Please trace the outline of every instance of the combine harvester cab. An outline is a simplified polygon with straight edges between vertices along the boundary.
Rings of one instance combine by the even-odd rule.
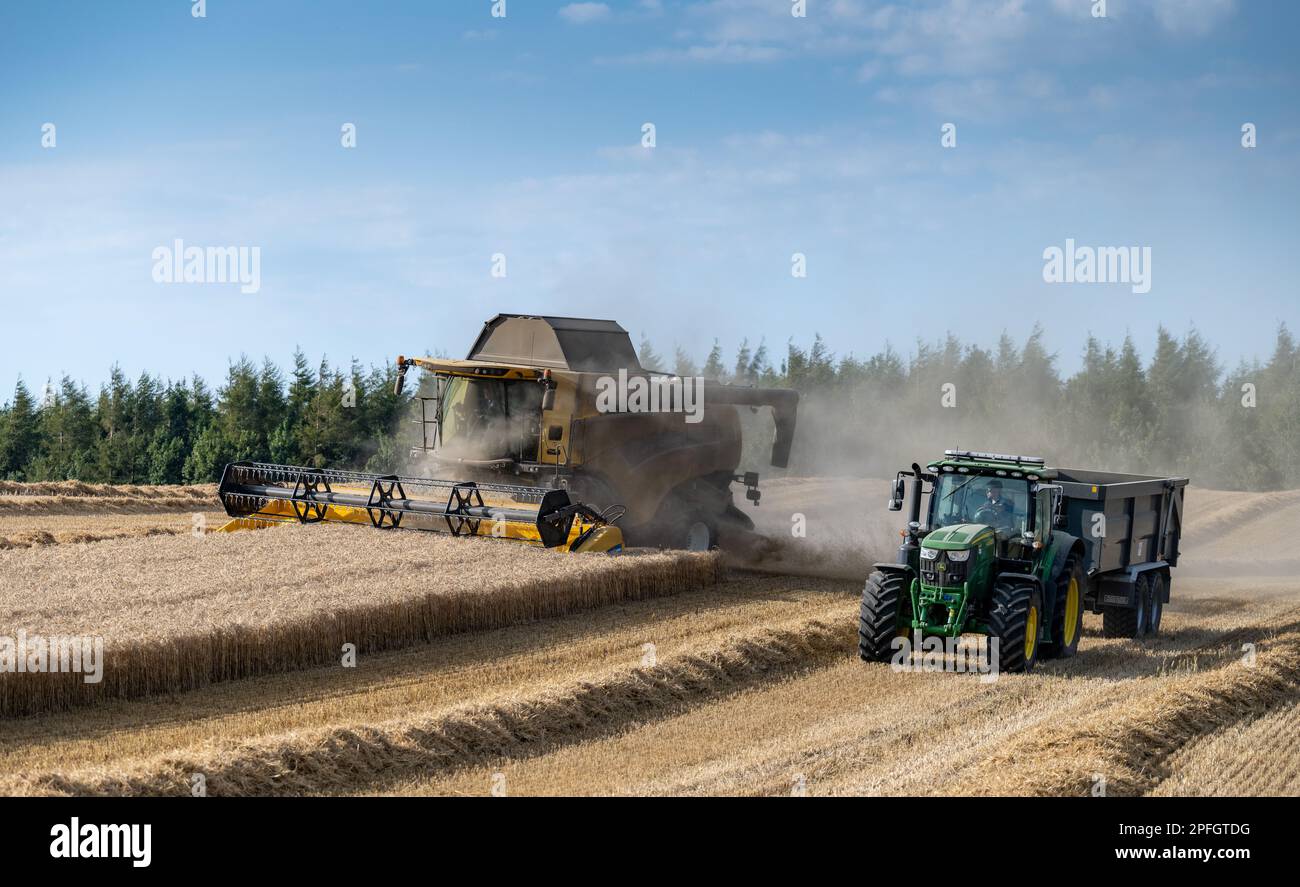
[[[898,636],[955,638],[970,633],[998,638],[998,669],[1028,672],[1040,658],[1073,656],[1078,648],[1084,610],[1102,614],[1105,636],[1137,638],[1158,634],[1164,604],[1169,600],[1172,568],[1177,564],[1187,478],[1132,475],[1047,467],[1042,458],[948,450],[942,459],[897,473],[890,495],[889,510],[900,511],[909,492],[910,513],[896,563],[877,564],[864,589],[859,624],[859,653],[867,661],[889,661],[899,652]]]
[[[220,532],[262,529],[286,523],[344,523],[366,525],[380,529],[407,529],[511,539],[543,547],[578,552],[620,552],[623,548],[623,535],[613,523],[620,514],[611,508],[602,513],[572,501],[565,490],[543,490],[533,487],[436,480],[246,462],[228,464],[217,492],[231,520]]]

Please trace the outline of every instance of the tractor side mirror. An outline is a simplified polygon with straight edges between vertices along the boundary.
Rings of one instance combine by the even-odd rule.
[[[552,411],[555,407],[555,387],[547,386],[544,391],[542,399],[542,411]]]
[[[891,494],[888,506],[888,511],[901,511],[905,492],[905,486],[904,481],[901,477],[897,477],[891,486]]]

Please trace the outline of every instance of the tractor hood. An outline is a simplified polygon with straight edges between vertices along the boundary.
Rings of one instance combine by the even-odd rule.
[[[986,537],[991,537],[995,534],[992,528],[983,524],[966,523],[947,526],[935,530],[926,535],[922,541],[924,547],[947,550],[962,549],[971,547]]]

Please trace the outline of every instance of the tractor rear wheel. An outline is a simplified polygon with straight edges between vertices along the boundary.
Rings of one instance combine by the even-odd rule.
[[[1084,589],[1086,582],[1081,564],[1072,556],[1067,562],[1056,584],[1056,594],[1050,643],[1043,648],[1044,657],[1069,658],[1076,654],[1082,630]]]
[[[878,570],[872,573],[865,583],[860,608],[859,633],[859,655],[862,660],[882,662],[890,659],[893,653],[892,642],[898,634],[900,612],[906,614],[911,613],[910,596],[910,578],[903,572],[886,572]]]
[[[1035,665],[1039,654],[1038,632],[1042,614],[1041,595],[1036,585],[1023,580],[999,578],[992,589],[988,622],[991,636],[998,638],[999,672],[1030,672]]]
[[[1147,608],[1149,600],[1149,578],[1146,573],[1138,576],[1135,583],[1134,596],[1135,605],[1131,607],[1107,607],[1103,609],[1103,636],[1110,638],[1123,638],[1140,639],[1145,635],[1148,625]]]

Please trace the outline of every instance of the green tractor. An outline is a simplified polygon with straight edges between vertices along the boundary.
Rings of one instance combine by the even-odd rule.
[[[1050,468],[1039,458],[947,449],[944,458],[897,474],[891,489],[889,510],[900,511],[910,484],[910,515],[896,563],[878,564],[864,587],[859,621],[859,654],[866,661],[889,661],[899,648],[896,637],[954,638],[970,632],[996,638],[998,671],[1027,672],[1041,659],[1073,657],[1078,648],[1085,608],[1104,614],[1106,633],[1140,637],[1158,632],[1159,614],[1168,598],[1170,567],[1176,564],[1186,478],[1159,478]],[[929,494],[929,506],[922,524],[922,496]]]

